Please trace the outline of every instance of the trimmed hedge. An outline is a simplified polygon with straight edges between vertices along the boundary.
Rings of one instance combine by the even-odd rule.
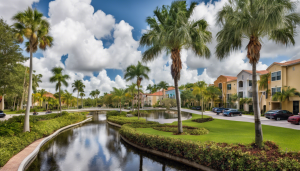
[[[240,144],[232,144],[230,145],[225,143],[221,144],[213,142],[197,142],[161,136],[147,134],[137,131],[129,125],[123,125],[120,130],[120,134],[130,141],[140,146],[159,151],[168,153],[175,156],[181,157],[208,167],[218,170],[275,170],[300,170],[300,152],[296,153],[287,153],[279,152],[278,146],[272,142],[268,141],[265,142],[266,150],[255,150],[252,145],[245,146]]]
[[[204,128],[200,128],[192,127],[183,126],[183,134],[190,135],[204,135],[209,133],[209,131],[208,130]],[[173,125],[169,125],[163,126],[160,125],[156,127],[153,127],[153,129],[166,132],[173,132],[175,135],[178,131],[178,126]]]
[[[106,115],[107,118],[111,116],[126,116],[127,112],[121,111],[123,112],[117,111],[108,111],[107,110]]]
[[[0,122],[0,133],[2,134],[0,140],[0,167],[4,166],[5,163],[12,157],[34,141],[49,135],[60,128],[65,126],[83,121],[86,117],[86,113],[71,113],[63,112],[62,116],[56,114],[52,114],[37,116],[30,116],[30,126],[31,132],[22,133],[23,127],[24,116],[16,116],[8,120],[9,121]],[[2,131],[4,127],[7,131]]]

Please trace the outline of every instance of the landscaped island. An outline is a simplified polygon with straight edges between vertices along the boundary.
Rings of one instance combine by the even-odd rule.
[[[0,162],[0,167],[4,166],[7,161],[22,150],[27,146],[33,142],[39,139],[47,136],[51,134],[55,131],[65,126],[83,121],[86,117],[87,112],[77,113],[73,113],[63,112],[62,115],[58,114],[52,114],[37,116],[30,116],[30,128],[31,132],[27,132],[23,133],[22,130],[23,130],[24,116],[16,116],[6,121],[0,122],[0,155],[1,153]]]
[[[254,124],[252,123],[229,121],[216,119],[208,122],[200,123],[192,121],[201,117],[200,115],[193,114],[193,118],[182,122],[184,126],[208,130],[207,134],[194,135],[183,133],[183,135],[177,135],[171,132],[162,129],[158,130],[157,128],[170,127],[176,127],[177,123],[167,124],[161,124],[154,122],[148,122],[141,118],[138,121],[137,117],[127,118],[125,111],[118,115],[118,112],[108,112],[107,117],[108,121],[121,125],[120,134],[129,141],[141,147],[150,149],[166,153],[183,158],[188,160],[217,170],[300,170],[300,164],[299,162],[300,158],[299,148],[297,140],[293,139],[293,135],[299,134],[299,131],[290,129],[268,126],[263,126],[265,134],[265,138],[270,141],[265,141],[263,149],[258,149],[253,142],[254,135],[253,128]],[[291,141],[286,141],[287,138]]]

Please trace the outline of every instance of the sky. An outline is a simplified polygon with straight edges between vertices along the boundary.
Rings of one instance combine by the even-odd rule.
[[[101,93],[110,92],[113,87],[124,88],[136,80],[128,81],[123,79],[124,71],[129,65],[134,65],[141,60],[141,56],[145,49],[139,46],[139,39],[149,28],[145,20],[149,16],[153,16],[153,11],[158,7],[171,4],[172,0],[153,0],[149,1],[133,0],[51,0],[0,0],[0,16],[10,24],[14,24],[11,19],[14,14],[20,11],[24,11],[28,6],[36,8],[43,13],[50,23],[51,29],[49,33],[54,39],[53,46],[45,51],[38,50],[33,56],[33,68],[36,72],[43,75],[42,82],[39,87],[55,94],[55,84],[49,82],[49,78],[52,76],[51,69],[57,66],[63,67],[65,73],[72,77],[68,81],[69,87],[62,87],[71,93],[74,80],[82,80],[86,86],[85,91],[87,97],[92,90],[98,89]],[[211,59],[206,59],[198,57],[188,49],[181,50],[182,65],[181,78],[178,85],[204,80],[208,83],[212,83],[220,75],[226,75],[235,76],[243,69],[252,69],[247,59],[245,48],[231,53],[229,57],[221,61],[216,58],[214,54],[216,45],[215,36],[221,28],[215,24],[215,19],[216,13],[226,4],[228,0],[220,0],[216,1],[199,1],[190,19],[193,20],[205,19],[209,24],[209,28],[213,36],[213,40],[208,46],[212,54]],[[297,34],[295,46],[283,46],[270,41],[266,38],[262,39],[261,59],[257,66],[257,70],[264,70],[274,62],[283,62],[300,58],[300,35]],[[170,73],[170,68],[171,58],[162,52],[154,61],[145,64],[152,70],[148,75],[150,79],[141,81],[144,91],[149,84],[152,85],[161,81],[165,81],[171,85],[175,85]],[[24,49],[23,56],[30,56]],[[246,41],[243,42],[243,47],[246,47]],[[300,12],[300,4],[296,10]],[[21,44],[21,48],[25,49],[24,44]],[[29,65],[28,61],[23,65]],[[297,31],[300,31],[298,26]]]

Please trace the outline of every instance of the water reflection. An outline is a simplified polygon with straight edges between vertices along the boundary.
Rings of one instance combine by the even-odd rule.
[[[135,148],[122,141],[119,135],[118,128],[111,126],[106,123],[106,116],[103,114],[93,114],[94,121],[84,124],[83,126],[71,129],[60,134],[52,140],[45,144],[40,151],[37,157],[27,170],[31,171],[35,171],[39,170],[44,171],[52,170],[57,171],[96,171],[100,170],[109,171],[116,171],[120,170],[129,171],[140,170],[138,171],[147,170],[153,171],[160,170],[167,171],[176,170],[195,170],[195,169],[157,156],[146,153]]]
[[[155,121],[161,123],[171,123],[178,120],[178,115],[177,111],[170,110],[168,111],[162,110],[159,110],[155,111],[148,111],[151,113],[147,114],[142,114],[140,115],[148,121]],[[181,116],[182,120],[184,120],[191,119],[192,117],[191,113],[181,112]]]

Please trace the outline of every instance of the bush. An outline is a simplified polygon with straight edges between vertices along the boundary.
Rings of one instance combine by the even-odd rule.
[[[127,112],[122,111],[120,114],[120,111],[107,111],[106,116],[107,118],[111,116],[126,116]]]
[[[209,131],[207,129],[203,128],[191,127],[183,126],[183,134],[190,135],[204,135],[209,133]],[[173,132],[175,135],[178,131],[178,126],[172,125],[165,125],[167,126],[162,126],[154,127],[152,128],[160,131],[169,132]]]
[[[0,167],[2,167],[9,159],[20,151],[27,146],[36,140],[44,137],[49,135],[59,128],[72,124],[79,122],[85,119],[85,113],[72,113],[70,114],[66,114],[60,117],[59,115],[55,114],[44,115],[38,116],[30,116],[30,126],[31,132],[22,133],[23,127],[24,116],[16,116],[6,121],[0,123],[0,132],[1,136],[0,141],[0,155],[1,153],[0,162]]]
[[[200,123],[211,121],[215,120],[210,116],[207,117],[209,118],[202,118],[204,119],[200,118],[196,119],[192,120],[192,121]]]
[[[259,150],[254,148],[252,144],[246,146],[241,144],[232,144],[209,142],[204,143],[180,139],[142,133],[137,131],[129,125],[123,125],[120,130],[120,134],[131,142],[143,147],[163,152],[186,159],[217,170],[288,170],[300,170],[300,152],[296,153],[288,153],[280,152],[275,144],[269,141],[265,142],[265,150]]]

